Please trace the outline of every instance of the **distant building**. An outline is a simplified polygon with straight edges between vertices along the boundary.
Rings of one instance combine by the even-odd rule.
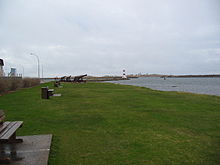
[[[4,70],[3,69],[4,63],[3,59],[0,59],[0,77],[4,76]]]
[[[127,79],[127,77],[125,73],[125,70],[123,70],[123,74],[122,77],[123,79]]]
[[[17,68],[11,68],[11,70],[9,74],[10,77],[14,77],[17,76],[16,69]]]

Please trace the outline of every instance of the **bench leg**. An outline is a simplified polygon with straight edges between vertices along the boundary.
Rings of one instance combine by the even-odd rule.
[[[18,157],[17,154],[17,152],[15,146],[12,144],[10,148],[10,157],[12,161],[18,161],[24,159],[22,157]]]
[[[18,161],[23,159],[23,157],[18,157],[17,154],[16,148],[15,144],[4,144],[6,145],[1,145],[0,150],[0,164],[4,163],[5,164],[10,164],[12,160],[13,161]]]
[[[22,143],[23,141],[23,139],[17,139],[16,137],[16,133],[15,133],[11,136],[12,137],[6,140],[5,138],[5,140],[1,140],[0,143],[1,144],[5,144],[5,143],[9,144],[18,143]]]
[[[15,132],[8,141],[8,143],[22,143],[23,141],[23,139],[16,139],[16,132]]]
[[[5,142],[8,143],[22,143],[23,141],[23,139],[16,139],[16,132],[11,136],[12,137]]]
[[[22,143],[23,141],[23,139],[11,139],[6,142],[7,143],[11,144],[14,143]]]
[[[3,164],[8,164],[12,161],[11,160],[10,156],[6,154],[5,149],[1,144],[0,146],[0,164],[1,164],[5,163]]]

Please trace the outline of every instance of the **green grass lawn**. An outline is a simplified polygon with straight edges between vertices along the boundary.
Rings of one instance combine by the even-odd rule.
[[[20,120],[24,121],[24,126],[18,131],[18,135],[53,134],[52,148],[49,160],[49,165],[98,164],[102,165],[107,164],[112,165],[117,164],[124,165],[128,164],[164,165],[220,165],[220,97],[214,96],[192,94],[173,92],[154,91],[147,88],[104,83],[71,84],[65,83],[62,88],[55,88],[55,93],[61,93],[62,97],[54,97],[48,100],[42,100],[40,97],[40,86],[21,90],[0,97],[0,109],[6,110],[7,120]],[[40,85],[43,86],[49,85],[53,88],[52,83]]]

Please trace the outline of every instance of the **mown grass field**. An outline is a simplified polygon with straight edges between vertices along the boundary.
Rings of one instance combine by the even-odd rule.
[[[18,131],[18,135],[53,134],[52,149],[49,160],[49,165],[68,165],[79,164],[102,165],[106,164],[113,165],[135,164],[140,165],[210,165],[220,165],[220,97],[214,96],[200,95],[183,93],[155,91],[146,88],[105,83],[69,84],[67,83],[63,84],[63,88],[55,88],[55,93],[61,93],[62,97],[54,97],[48,100],[42,100],[40,97],[40,87],[48,85],[54,88],[51,83],[35,87],[21,90],[0,97],[0,109],[4,109],[7,116],[7,120],[24,120],[24,126]]]

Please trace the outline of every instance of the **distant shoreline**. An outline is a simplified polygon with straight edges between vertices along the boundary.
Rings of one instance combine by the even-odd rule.
[[[170,75],[168,76],[160,76],[163,77],[169,77],[173,78],[171,77],[178,78],[191,78],[193,77],[198,78],[196,77],[203,78],[201,77],[209,78],[207,77],[211,78],[216,77],[220,77],[220,75]]]
[[[138,75],[135,77],[154,77],[169,78],[203,78],[201,77],[209,78],[207,77],[211,78],[216,77],[220,77],[220,74],[216,74],[202,75],[168,75],[154,74],[149,74],[147,75]],[[128,76],[129,78],[129,75]]]

